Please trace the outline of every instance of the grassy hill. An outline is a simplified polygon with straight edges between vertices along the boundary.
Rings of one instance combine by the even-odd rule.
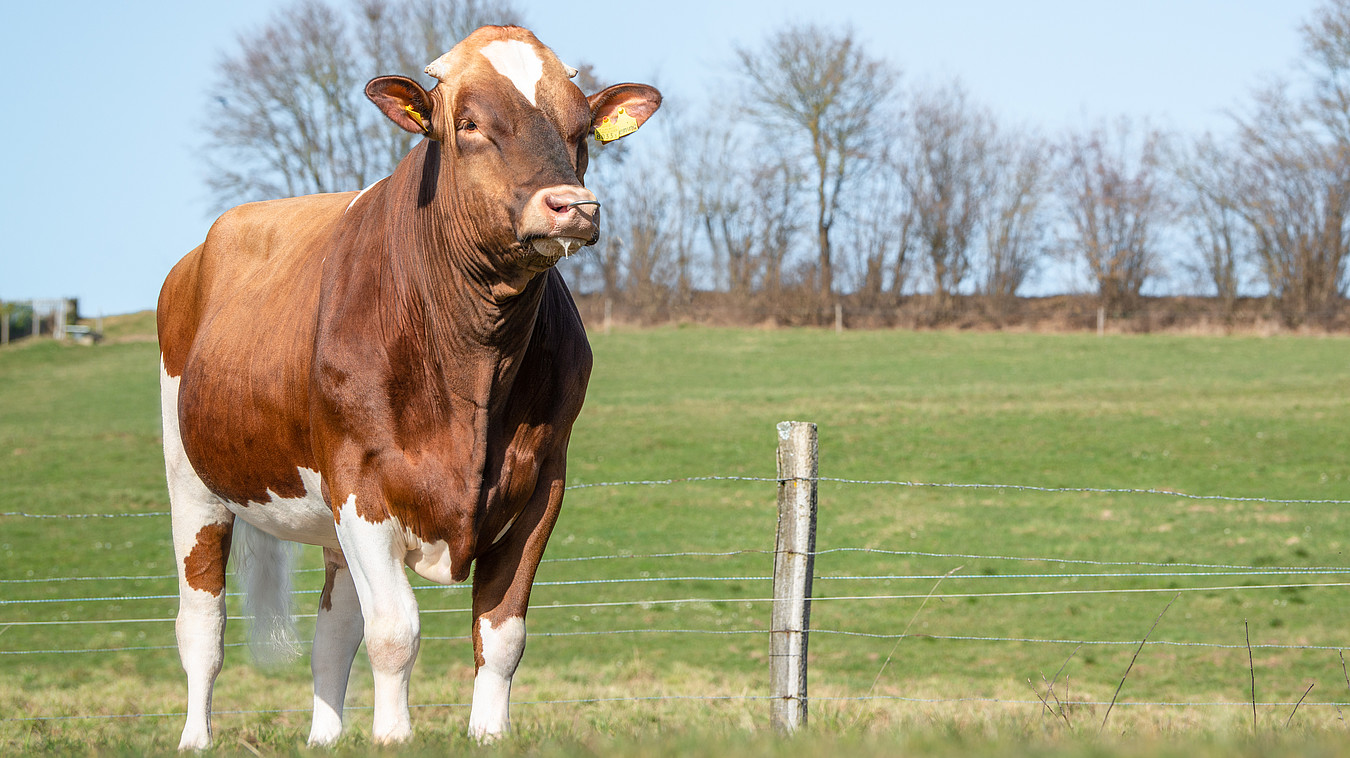
[[[1350,688],[1338,650],[1350,644],[1344,551],[1350,540],[1347,505],[1286,501],[1350,500],[1345,429],[1350,428],[1350,343],[1344,338],[1111,336],[666,328],[592,336],[597,363],[587,404],[573,434],[570,483],[691,480],[571,490],[534,594],[530,642],[514,691],[516,736],[491,751],[509,754],[776,754],[782,749],[765,734],[768,607],[775,483],[698,479],[711,476],[774,477],[775,422],[792,418],[820,424],[821,468],[822,482],[812,643],[812,733],[797,748],[871,753],[1168,752],[1260,755],[1310,750],[1339,755]],[[170,622],[176,606],[162,466],[152,314],[105,320],[108,341],[93,348],[42,342],[0,349],[0,673],[0,742],[7,752],[171,751],[182,724],[178,716],[106,717],[181,712],[184,696]],[[224,745],[289,755],[308,732],[309,676],[305,659],[263,672],[246,663],[241,622],[234,622],[217,695],[217,739]],[[419,750],[463,749],[472,671],[464,588],[419,589],[424,635],[412,696]],[[363,751],[370,704],[369,668],[361,655],[352,676],[349,750]],[[311,591],[321,583],[317,552],[306,550],[297,584]],[[1149,489],[1252,500],[1091,491],[1086,488]],[[1101,743],[1096,736],[1107,706],[1128,671]],[[990,488],[911,486],[882,482],[993,484]],[[1260,740],[1250,741],[1254,677]],[[297,597],[300,612],[312,614],[318,593]]]

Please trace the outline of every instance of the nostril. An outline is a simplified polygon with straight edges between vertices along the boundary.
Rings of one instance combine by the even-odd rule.
[[[582,195],[579,200],[577,194],[565,193],[563,194],[549,194],[541,198],[545,206],[554,214],[563,215],[578,207],[589,205],[599,207],[600,201]]]

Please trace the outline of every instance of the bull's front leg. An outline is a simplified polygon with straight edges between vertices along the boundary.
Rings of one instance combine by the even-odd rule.
[[[337,534],[360,605],[365,640],[374,680],[374,707],[372,737],[375,742],[388,744],[405,741],[412,736],[408,706],[409,681],[420,642],[420,626],[417,603],[405,572],[406,541],[397,520],[388,517],[367,518],[368,511],[361,507],[358,494],[350,494],[338,510]],[[376,512],[385,512],[381,501]]]
[[[538,565],[560,509],[565,480],[560,463],[553,477],[541,476],[535,496],[487,554],[478,557],[474,574],[472,635],[475,655],[476,671],[468,735],[481,742],[493,741],[509,728],[509,702],[512,679],[525,649],[525,620],[531,587]]]

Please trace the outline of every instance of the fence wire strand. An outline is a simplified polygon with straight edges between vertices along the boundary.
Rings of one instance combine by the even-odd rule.
[[[1291,505],[1350,505],[1350,500],[1330,499],[1271,498],[1247,496],[1215,495],[1197,495],[1170,489],[1154,488],[1115,488],[1072,486],[1062,487],[1001,483],[981,483],[927,482],[908,480],[875,480],[834,477],[814,477],[813,482],[875,486],[890,486],[912,488],[938,488],[1018,491],[1048,493],[1071,493],[1144,495],[1163,496],[1194,500]],[[728,475],[699,476],[644,480],[632,480],[586,483],[576,483],[566,486],[566,491],[633,486],[663,486],[700,482],[728,482],[781,483],[786,480],[774,477]],[[134,512],[107,514],[94,513],[40,514],[17,511],[0,512],[0,517],[47,519],[73,519],[139,517],[161,517],[170,515],[169,511]]]
[[[1142,594],[1165,592],[1181,593],[1289,589],[1333,588],[1350,586],[1350,582],[1313,582],[1309,583],[1295,583],[1168,587],[1078,589],[1037,590],[994,592],[943,593],[935,596],[939,599],[996,598],[1017,598],[1043,596]],[[531,606],[531,610],[630,607],[644,607],[660,605],[694,605],[718,603],[773,603],[774,597],[693,597],[673,599],[650,599],[580,603],[558,603]],[[135,623],[156,623],[174,621],[173,617],[155,618],[57,620],[0,620],[0,627],[118,624]],[[905,600],[922,599],[928,596],[923,593],[902,593],[898,594],[821,596],[812,597],[812,602]],[[425,614],[454,614],[471,612],[469,608],[431,608],[420,610]],[[157,599],[173,599],[176,595],[153,596]],[[431,586],[422,589],[452,589]],[[304,591],[312,596],[313,591]],[[235,592],[227,596],[238,596]],[[114,597],[110,600],[125,599]]]
[[[1180,562],[1122,561],[892,550],[866,547],[841,547],[815,551],[816,556],[850,553],[921,558],[1002,561],[1110,567],[1165,568],[1172,571],[1063,572],[959,575],[952,580],[1035,580],[1327,575],[1350,575],[1350,568],[1253,566]],[[1162,496],[1187,500],[1284,505],[1350,505],[1350,500],[1203,495],[1158,488],[1057,487],[1013,484],[955,483],[817,477],[814,482],[846,485],[1049,493]],[[936,596],[941,599],[1035,597],[1040,596],[1243,591],[1248,590],[1332,588],[1350,586],[1350,581],[1179,587],[1134,587],[947,593]],[[961,642],[1107,646],[1134,646],[1138,640],[1082,640],[1024,637],[874,633],[839,629],[813,629],[814,634],[885,640],[910,638]],[[533,611],[556,610],[775,602],[773,597],[677,598],[534,605]],[[532,637],[559,638],[629,635],[769,635],[768,629],[629,628],[612,630],[532,631]],[[557,705],[699,701],[764,701],[771,695],[658,695],[522,701],[512,705]],[[772,579],[767,576],[678,576],[536,581],[535,587],[690,582],[760,582]],[[689,551],[643,554],[626,553],[544,559],[545,563],[771,555],[773,550],[745,549],[725,551]],[[642,486],[651,487],[700,482],[783,483],[781,478],[749,476],[700,476],[666,479],[579,483],[565,487],[570,490]],[[1036,706],[1042,701],[992,698],[919,698],[900,695],[812,696],[817,701],[852,702],[884,701],[926,704],[980,703]],[[1260,643],[1251,645],[1150,639],[1149,645],[1195,648],[1342,651],[1343,646]],[[0,600],[0,605],[35,605],[177,599],[177,593]],[[167,623],[175,618],[133,618],[0,621],[0,628]],[[169,516],[169,511],[43,514],[6,510],[0,517],[58,520],[69,519],[152,518]],[[169,651],[178,646],[165,644],[77,649],[3,650],[0,656]],[[2,579],[4,585],[106,581],[162,581],[176,579],[174,574],[134,576],[92,576]],[[37,716],[0,719],[9,722],[28,722],[186,716],[183,712]],[[931,581],[935,575],[914,574],[817,574],[817,581]],[[813,602],[913,601],[926,596],[922,593],[818,596]],[[1116,706],[1196,707],[1247,707],[1249,701],[1184,702],[1118,702]],[[309,712],[299,709],[219,710],[216,715],[255,715]],[[1344,702],[1259,703],[1271,707],[1346,707]],[[428,614],[469,614],[470,608],[432,608],[421,611]],[[470,703],[438,703],[411,706],[415,708],[469,708]],[[468,585],[418,585],[414,590],[462,590]],[[470,636],[423,636],[426,640],[467,641]],[[1106,706],[1106,702],[1074,701],[1065,705]],[[294,590],[294,594],[313,595],[315,590]],[[248,643],[234,642],[225,647],[245,647]],[[371,710],[357,705],[347,710]],[[323,569],[302,569],[306,574]]]
[[[1274,574],[1329,573],[1350,572],[1350,568],[1325,566],[1260,566],[1169,561],[1161,562],[1137,561],[1109,561],[1036,556],[1014,556],[991,554],[950,553],[858,547],[839,547],[815,551],[811,555],[819,557],[839,553],[854,553],[909,557],[1066,564],[1077,565],[1191,568]],[[658,559],[685,557],[734,557],[744,555],[773,555],[773,550],[743,549],[728,551],[689,551],[658,553],[625,553],[557,558],[544,558],[540,563],[565,563],[613,560]],[[164,581],[177,579],[175,574],[156,575],[91,576],[0,579],[0,584],[29,584],[110,581]],[[437,588],[453,589],[464,585],[418,585],[415,589]],[[296,574],[313,574],[324,572],[322,568],[295,569]],[[936,575],[917,577],[930,580]]]
[[[1328,568],[1253,569],[1229,571],[1147,572],[1045,573],[953,575],[951,582],[969,581],[1054,579],[1157,578],[1314,575],[1350,575],[1350,568]],[[772,581],[772,576],[672,576],[668,577],[624,577],[605,579],[552,580],[534,582],[533,587],[555,587],[624,584],[696,582],[755,582]],[[176,594],[118,595],[0,600],[0,606],[104,602],[119,602],[174,599],[180,597]],[[943,577],[935,574],[896,574],[892,575],[815,575],[814,581],[930,581]],[[416,585],[413,591],[466,591],[469,585]],[[294,589],[290,593],[295,596],[314,596],[316,589]],[[243,597],[243,592],[227,592],[226,597]]]

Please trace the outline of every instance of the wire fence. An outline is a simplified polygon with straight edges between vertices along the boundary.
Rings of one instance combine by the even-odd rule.
[[[961,574],[950,571],[861,572],[827,565],[814,578],[823,587],[909,583],[915,591],[819,592],[810,602],[827,604],[892,603],[939,598],[944,601],[1026,600],[1031,598],[1156,595],[1282,593],[1350,587],[1350,567],[1095,559],[1065,556],[907,550],[856,545],[835,545],[814,551],[815,558],[975,562],[1038,567],[1034,570]],[[750,612],[773,602],[770,573],[654,571],[650,567],[694,559],[706,569],[709,560],[768,559],[774,550],[750,549],[648,553],[618,552],[544,559],[556,567],[637,564],[643,567],[629,574],[536,580],[535,588],[666,586],[678,591],[694,584],[762,588],[762,593],[688,594],[532,605],[531,639],[697,636],[768,639],[767,610]],[[172,650],[172,616],[134,613],[136,605],[177,600],[172,585],[155,592],[152,585],[177,581],[173,573],[143,575],[0,577],[0,661],[20,661],[48,656],[131,654],[163,655]],[[1076,493],[1287,506],[1345,506],[1348,500],[1242,497],[1191,494],[1161,489],[1032,486],[1019,484],[965,484],[818,477],[815,483],[854,487],[935,488],[1037,493]],[[556,622],[555,612],[702,606],[719,604],[748,609],[743,618],[762,622],[749,628],[650,626],[575,629]],[[1117,649],[1144,646],[1138,638],[1094,639],[1065,636],[928,633],[921,631],[873,631],[847,627],[848,613],[840,613],[810,632],[820,637],[897,644],[905,638],[960,645],[1014,645]],[[3,636],[10,628],[160,626],[153,634],[166,642],[72,647],[41,645],[12,647]],[[1182,650],[1307,652],[1338,655],[1347,646],[1334,639],[1247,643],[1178,639],[1147,639],[1147,645]],[[978,703],[1041,706],[1044,699],[957,696],[933,698],[870,691],[846,695],[812,696],[811,700],[846,703]],[[749,702],[772,699],[768,694],[707,695],[673,694],[521,701],[515,705],[565,705],[672,701]],[[707,476],[665,479],[573,484],[568,490],[626,487],[667,487],[704,482],[781,484],[777,477]],[[418,585],[415,589],[424,596],[422,614],[470,614],[467,586]],[[7,717],[0,721],[24,722],[184,716],[179,712],[154,713],[53,713]],[[15,519],[100,519],[168,517],[167,511],[117,514],[34,514],[16,511],[0,513],[0,517]],[[1111,705],[1180,708],[1248,707],[1252,704],[1240,699],[1184,701],[1111,701]],[[1262,706],[1345,708],[1343,699],[1300,703],[1261,701]],[[302,712],[307,709],[217,710],[218,714],[250,715]],[[60,609],[62,617],[16,617],[46,609]],[[468,702],[422,704],[418,708],[467,708]],[[1107,702],[1082,697],[1071,702],[1079,706],[1108,706]],[[468,636],[426,636],[423,640],[466,641]],[[70,618],[69,609],[88,608],[89,618]],[[314,596],[314,589],[296,589],[296,595]],[[53,596],[7,596],[49,591]],[[301,574],[317,574],[323,569],[304,569]],[[1094,586],[1063,586],[1076,581]],[[152,591],[133,591],[146,583]],[[1018,586],[999,589],[1000,582]]]

